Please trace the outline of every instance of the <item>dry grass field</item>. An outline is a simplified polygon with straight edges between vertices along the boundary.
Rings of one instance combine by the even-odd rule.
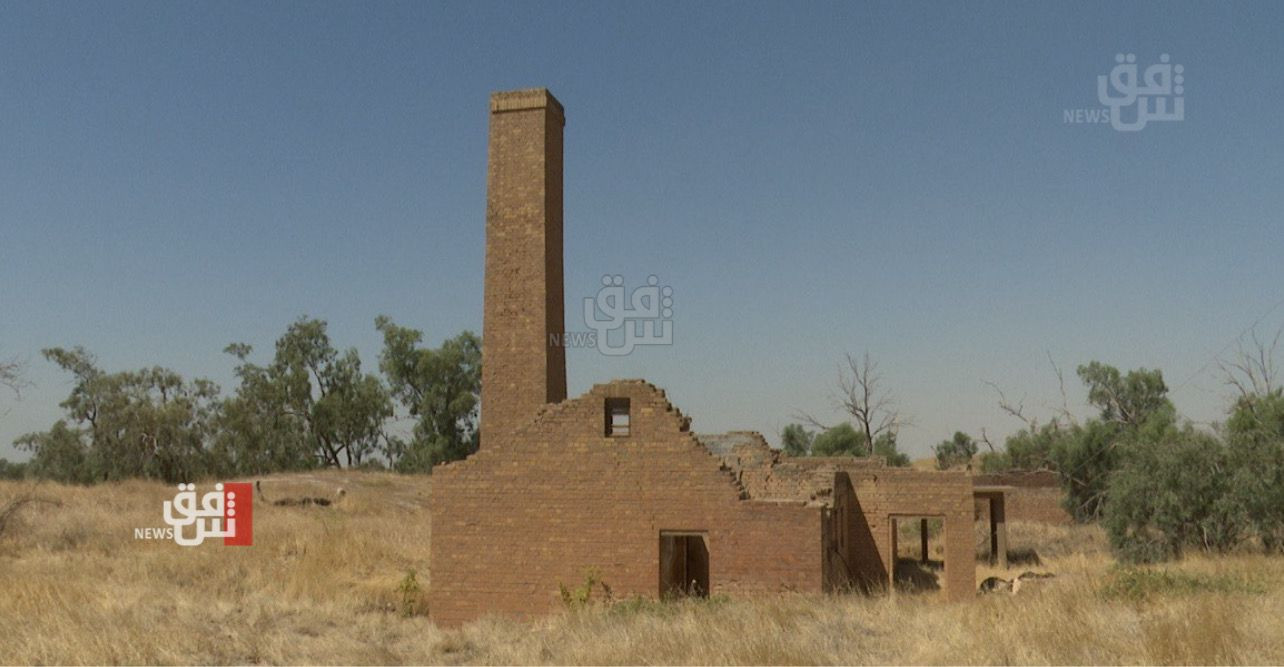
[[[341,486],[348,494],[329,508],[255,506],[255,547],[231,548],[215,542],[185,549],[170,541],[134,539],[134,528],[161,525],[161,504],[175,489],[158,483],[131,482],[87,488],[0,481],[0,510],[23,495],[61,503],[28,503],[11,516],[0,537],[0,663],[297,663],[810,664],[821,663],[1284,664],[1284,560],[1251,555],[1191,559],[1163,568],[1132,570],[1115,567],[1095,527],[1053,528],[1015,524],[1010,535],[1013,549],[1041,562],[1015,565],[1008,578],[1028,568],[1058,575],[1011,594],[988,594],[969,604],[942,604],[929,593],[882,596],[781,596],[660,604],[631,601],[598,602],[529,624],[490,619],[455,630],[439,630],[427,619],[423,594],[428,582],[428,478],[372,473],[323,473],[264,478],[268,497],[331,496]],[[981,565],[978,580],[996,572]]]

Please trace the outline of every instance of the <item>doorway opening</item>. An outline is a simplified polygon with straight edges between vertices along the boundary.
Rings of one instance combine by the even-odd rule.
[[[933,592],[942,590],[943,572],[950,564],[945,561],[944,526],[944,517],[929,515],[894,515],[890,518],[890,545],[889,582],[891,590],[902,592]],[[932,558],[939,553],[941,558]]]
[[[661,599],[669,599],[681,597],[708,597],[710,588],[709,581],[709,555],[706,538],[706,533],[686,531],[661,531],[659,546],[660,563],[659,580],[659,592]]]

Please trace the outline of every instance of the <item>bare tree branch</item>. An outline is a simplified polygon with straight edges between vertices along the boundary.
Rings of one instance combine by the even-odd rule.
[[[15,359],[0,362],[0,386],[6,387],[11,390],[14,394],[20,396],[23,389],[29,387],[30,383],[25,379],[25,364]]]
[[[1074,415],[1069,409],[1068,396],[1065,385],[1064,374],[1051,355],[1050,351],[1045,350],[1049,362],[1057,378],[1061,400],[1061,405],[1058,412],[1070,425],[1074,425],[1077,421]]]
[[[810,414],[801,410],[796,410],[794,413],[794,418],[809,425],[821,432],[829,430],[830,426],[823,423]]]
[[[846,368],[839,366],[837,385],[839,393],[835,400],[841,408],[852,417],[865,436],[868,446],[872,447],[877,438],[886,433],[894,433],[911,422],[896,409],[893,397],[882,385],[883,379],[867,351],[859,360],[850,354],[845,355]]]
[[[867,352],[859,358],[847,353],[837,369],[836,390],[831,396],[835,407],[850,416],[852,424],[864,438],[871,454],[876,439],[886,434],[896,435],[900,429],[913,423],[911,419],[901,413],[896,407],[895,400],[883,385],[883,379],[876,364]],[[822,433],[831,429],[834,425],[824,423],[808,412],[795,410],[793,417]]]
[[[991,453],[997,453],[997,449],[990,439],[988,437],[985,427],[981,427],[980,436],[979,440],[985,444]]]
[[[1223,376],[1225,384],[1233,388],[1242,399],[1255,395],[1269,395],[1279,388],[1277,383],[1278,371],[1275,361],[1275,352],[1284,333],[1284,327],[1277,331],[1269,346],[1262,341],[1254,329],[1251,333],[1251,346],[1246,348],[1243,338],[1238,341],[1235,356],[1229,360],[1219,360],[1218,364]]]
[[[1008,399],[1002,389],[995,382],[986,380],[981,381],[995,391],[998,395],[998,404],[1000,408],[1009,415],[1018,419],[1027,425],[1032,432],[1037,430],[1038,418],[1028,417],[1024,414],[1024,396],[1019,403],[1014,404]]]

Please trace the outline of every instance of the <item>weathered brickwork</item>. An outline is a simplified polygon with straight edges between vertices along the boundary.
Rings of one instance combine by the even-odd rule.
[[[1063,506],[1065,495],[1056,473],[1051,471],[1016,471],[1004,473],[976,475],[973,482],[979,486],[1010,486],[1006,493],[1006,519],[1010,522],[1027,522],[1060,525],[1072,523],[1073,519]],[[989,522],[988,503],[977,502],[976,519]]]
[[[771,449],[760,434],[739,432],[717,436],[702,436],[705,441],[726,441],[728,436],[736,436],[729,447],[713,447],[752,499],[798,500],[831,508],[825,549],[836,551],[835,566],[826,572],[827,589],[836,590],[849,586],[865,589],[882,587],[890,580],[894,548],[891,517],[938,517],[945,520],[945,573],[941,585],[950,599],[966,599],[973,594],[975,583],[975,556],[972,478],[962,472],[928,472],[888,467],[882,458],[824,457],[790,457]]]
[[[661,531],[705,532],[708,540],[710,593],[822,591],[822,509],[799,502],[750,501],[729,472],[687,430],[687,421],[655,387],[640,381],[619,381],[598,386],[582,397],[548,407],[537,418],[507,435],[495,437],[486,449],[465,460],[434,469],[430,610],[436,622],[450,625],[491,613],[525,618],[557,608],[559,584],[578,585],[592,568],[617,596],[659,596],[659,536]],[[628,437],[605,436],[605,399],[629,398],[631,423]]]
[[[689,422],[656,387],[638,379],[600,384],[578,399],[566,400],[565,350],[557,341],[563,332],[562,183],[563,108],[546,90],[533,89],[491,96],[482,393],[482,448],[467,459],[433,469],[430,612],[436,623],[453,625],[490,614],[527,618],[559,607],[559,588],[579,586],[591,573],[615,596],[657,596],[689,585],[703,593],[817,592],[885,588],[895,568],[895,518],[944,518],[946,556],[942,587],[950,600],[971,597],[975,584],[972,478],[963,473],[934,473],[887,467],[880,458],[790,458],[770,449],[759,434],[746,432],[698,437],[689,431]]]
[[[944,573],[940,584],[948,599],[956,601],[968,599],[975,594],[975,548],[972,485],[970,477],[963,473],[918,471],[894,468],[872,470],[865,469],[848,472],[855,495],[848,499],[855,505],[847,526],[854,536],[850,561],[858,582],[887,581],[894,563],[895,543],[893,517],[909,518],[936,517],[944,519]]]
[[[487,194],[481,414],[481,445],[485,448],[492,433],[508,431],[534,415],[540,406],[566,399],[565,347],[550,343],[550,334],[559,338],[564,332],[563,267],[563,209],[562,196],[564,108],[543,88],[493,94],[491,101]]]

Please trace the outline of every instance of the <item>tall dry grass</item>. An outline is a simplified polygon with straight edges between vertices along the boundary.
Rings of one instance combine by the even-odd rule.
[[[978,576],[1052,570],[1058,577],[1022,589],[1018,594],[986,595],[969,604],[942,604],[933,594],[884,597],[776,595],[663,605],[625,601],[600,603],[526,624],[491,618],[456,630],[437,629],[426,616],[429,480],[376,473],[323,473],[279,478],[264,483],[269,497],[331,495],[340,485],[349,491],[342,502],[329,509],[256,506],[254,547],[236,549],[213,543],[187,549],[165,541],[134,540],[134,527],[159,526],[161,501],[172,496],[172,487],[136,481],[81,489],[50,484],[0,483],[0,508],[23,494],[60,500],[62,505],[30,504],[15,514],[0,539],[0,663],[455,663],[674,664],[989,663],[1080,664],[1284,664],[1284,560],[1248,555],[1190,559],[1166,568],[1164,576],[1116,569],[1098,530],[1092,527],[1054,528],[1013,524],[1009,538],[1014,549],[1034,551],[1041,565],[1017,565],[1009,573],[978,565]],[[415,571],[419,590],[407,585],[407,572]]]

